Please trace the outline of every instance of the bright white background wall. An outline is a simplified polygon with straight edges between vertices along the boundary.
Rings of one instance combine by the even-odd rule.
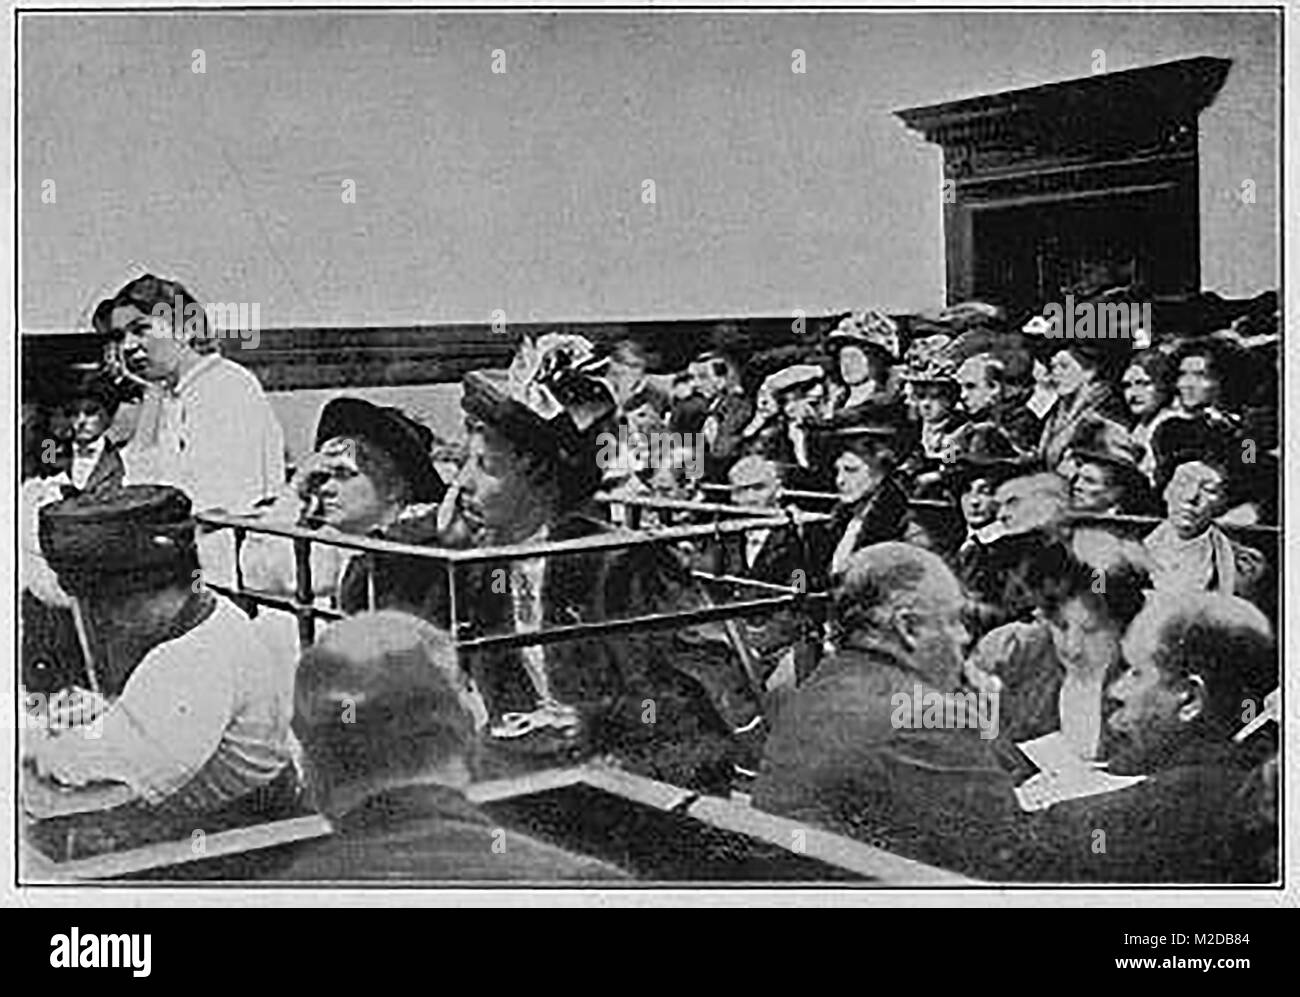
[[[905,310],[939,304],[944,293],[938,153],[891,116],[894,109],[1088,75],[1098,48],[1111,71],[1207,53],[1235,60],[1226,87],[1201,122],[1204,286],[1239,296],[1277,285],[1277,58],[1275,19],[1265,14],[487,14],[23,16],[21,23],[21,320],[31,330],[82,324],[95,299],[123,282],[137,263],[179,276],[209,300],[258,301],[264,326],[389,324],[484,320],[495,307],[518,319],[631,318],[812,312],[870,304]],[[1254,206],[1235,197],[1246,178],[1258,184]],[[657,181],[657,205],[639,201],[644,178]],[[491,74],[491,51],[507,52],[507,75]],[[807,52],[807,75],[789,69],[793,48]],[[342,179],[357,181],[356,205],[341,203]],[[56,181],[57,203],[41,203],[41,181]],[[206,52],[206,74],[190,71],[196,48]]]

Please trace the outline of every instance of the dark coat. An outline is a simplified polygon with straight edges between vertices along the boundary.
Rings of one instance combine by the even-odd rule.
[[[1080,426],[1091,419],[1102,418],[1126,426],[1129,416],[1119,391],[1106,381],[1094,381],[1067,402],[1059,398],[1045,416],[1037,453],[1047,470],[1055,471],[1061,463]]]
[[[741,447],[742,455],[752,454],[764,457],[776,463],[782,470],[784,488],[788,490],[814,492],[829,494],[835,492],[833,458],[828,434],[816,424],[808,430],[806,451],[807,467],[798,463],[793,444],[788,433],[788,424],[782,415],[773,418],[758,432],[745,439]]]
[[[1010,776],[1000,767],[990,744],[973,728],[913,729],[895,725],[895,694],[912,697],[918,684],[926,693],[935,691],[924,672],[897,647],[859,637],[823,662],[776,714],[753,797],[757,807],[951,870],[978,873],[1016,853],[1016,830],[1022,818]]]
[[[85,485],[79,492],[90,493],[117,489],[121,486],[125,476],[125,466],[120,454],[120,448],[110,440],[105,440],[103,449]],[[70,442],[64,442],[55,452],[55,460],[48,468],[48,474],[66,473],[70,475],[72,464],[72,448]]]
[[[84,656],[76,631],[71,609],[45,605],[29,591],[22,591],[20,606],[20,616],[22,686],[29,693],[51,694],[74,685],[88,685]]]
[[[701,558],[703,570],[714,574],[752,578],[758,581],[787,586],[802,586],[802,592],[821,592],[826,584],[821,565],[814,560],[815,548],[812,536],[799,529],[775,529],[769,533],[752,564],[745,564],[745,534],[732,534],[706,545]],[[746,640],[760,658],[763,679],[776,667],[782,654],[793,646],[796,650],[797,671],[801,676],[811,671],[819,652],[820,636],[820,604],[811,604],[804,612],[788,609],[753,615],[744,621]],[[722,584],[715,587],[715,600],[721,602],[767,597],[776,594],[739,585]]]
[[[1032,562],[1049,538],[1041,530],[1004,536],[990,543],[976,541],[958,550],[955,567],[956,575],[973,601],[970,621],[976,638],[1005,623],[1028,618],[1035,607],[1035,596],[1027,579]]]
[[[1023,868],[1037,881],[1211,883],[1260,881],[1260,843],[1242,799],[1254,757],[1231,743],[1192,738],[1171,755],[1167,763],[1141,783],[1117,791],[1057,804],[1039,816],[1035,855]]]
[[[1043,421],[1019,399],[1004,399],[993,404],[981,418],[994,423],[1005,432],[1016,448],[1026,455],[1032,455],[1036,451],[1042,435]]]
[[[885,479],[878,488],[854,505],[839,505],[832,514],[830,520],[813,531],[817,563],[823,571],[828,572],[834,553],[853,519],[862,519],[864,524],[854,544],[854,552],[875,543],[902,540],[906,532],[909,513],[909,501],[907,493],[894,477],[890,476]]]
[[[705,479],[712,482],[724,482],[729,468],[741,454],[742,433],[753,417],[754,405],[742,394],[732,392],[721,395],[710,408],[700,427],[701,433],[711,420],[715,420],[717,428],[712,443],[708,445],[704,465]]]
[[[664,745],[722,737],[757,717],[758,705],[721,624],[709,624],[614,633],[544,645],[554,695],[583,714],[590,751],[629,752],[649,760],[651,770],[672,782],[691,781],[664,749]],[[698,608],[706,602],[704,591],[670,549],[644,546],[548,556],[542,584],[544,627],[615,620],[647,614]],[[446,569],[426,562],[388,557],[375,560],[376,608],[400,608],[447,628],[449,620]],[[510,595],[493,570],[504,564],[466,570],[457,593],[461,637],[506,633],[513,630]],[[495,648],[467,656],[467,664],[494,715],[535,707],[519,649]],[[552,527],[549,539],[557,541],[610,532],[609,524],[574,513]],[[357,558],[341,586],[341,606],[346,613],[364,606],[365,562]],[[406,543],[434,543],[436,535],[432,515],[390,531],[388,537]]]
[[[106,439],[104,448],[84,487],[80,490],[85,494],[114,490],[121,487],[125,474],[125,468],[118,447]]]
[[[435,784],[393,789],[376,794],[335,822],[333,835],[310,842],[298,849],[289,865],[272,873],[266,878],[280,880],[334,882],[356,880],[417,881],[502,881],[531,882],[620,880],[631,878],[619,868],[505,829],[467,801],[461,793]]]

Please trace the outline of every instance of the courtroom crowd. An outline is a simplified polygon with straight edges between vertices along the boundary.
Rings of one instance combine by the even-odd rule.
[[[290,461],[276,417],[258,380],[203,335],[159,335],[156,308],[194,300],[175,282],[146,275],[104,301],[93,316],[106,361],[44,384],[25,422],[20,526],[23,686],[31,693],[75,688],[103,711],[100,737],[42,728],[23,743],[38,832],[97,851],[319,810],[337,833],[304,849],[277,876],[304,879],[602,879],[620,870],[519,834],[503,859],[488,849],[490,823],[464,796],[476,778],[596,755],[679,786],[747,797],[758,808],[981,879],[1050,882],[1254,882],[1276,877],[1276,725],[1239,733],[1277,700],[1278,303],[1267,294],[1225,315],[1221,298],[1151,329],[1123,323],[1106,339],[1059,338],[1043,319],[973,301],[923,315],[850,314],[761,350],[724,326],[681,370],[665,369],[653,343],[627,339],[599,347],[575,334],[525,338],[508,369],[470,371],[462,380],[466,435],[449,464],[431,429],[406,413],[341,393],[319,412],[313,451]],[[364,537],[456,551],[523,546],[522,552],[455,568],[391,551],[313,544],[308,557],[287,534],[230,532],[194,518],[211,511],[336,539]],[[1027,810],[1017,791],[1046,772],[1018,746],[1054,735],[1078,769],[1127,779],[1114,788]],[[944,696],[993,695],[999,704],[996,737],[970,727],[899,728],[895,699],[921,689]],[[677,539],[670,530],[706,502],[785,516],[784,526]],[[308,598],[333,618],[301,649],[295,616],[240,597],[240,587],[284,600]],[[721,622],[706,610],[754,594],[749,581],[796,594],[794,601]],[[677,624],[582,632],[582,624],[697,611]],[[1143,301],[1141,287],[1095,288],[1083,300],[1098,305]],[[661,544],[604,545],[627,528],[670,533]],[[136,410],[130,438],[112,442],[114,416],[125,401]],[[529,643],[529,633],[576,625],[572,639]],[[657,442],[608,460],[608,440]],[[458,655],[455,638],[506,638]]]

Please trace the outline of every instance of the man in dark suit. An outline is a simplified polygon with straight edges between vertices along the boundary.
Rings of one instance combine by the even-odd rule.
[[[955,578],[937,554],[906,544],[891,542],[871,546],[852,555],[835,599],[844,635],[837,648],[776,714],[753,797],[755,806],[956,871],[981,872],[1013,858],[1021,815],[1010,776],[1000,768],[987,735],[993,714],[955,696],[967,634],[962,623],[964,600]]]
[[[45,473],[24,483],[21,502],[26,522],[30,524],[43,505],[80,493],[101,495],[121,488],[125,469],[117,447],[106,437],[122,398],[103,371],[96,369],[67,371],[50,389],[47,405],[56,411],[63,431],[38,443],[41,460],[36,466]],[[85,681],[85,663],[71,611],[57,590],[38,584],[24,585],[21,597],[21,657],[24,688],[32,692],[49,692]],[[27,551],[34,561],[36,551]]]
[[[1128,669],[1108,690],[1120,706],[1107,718],[1114,745],[1109,766],[1112,774],[1145,775],[1145,780],[1125,789],[1057,804],[1043,815],[1038,856],[1031,873],[1035,879],[1098,882],[1247,882],[1261,879],[1260,857],[1276,842],[1260,841],[1248,800],[1252,770],[1275,748],[1262,733],[1258,745],[1235,743],[1244,719],[1264,711],[1264,698],[1278,681],[1277,649],[1268,622],[1258,609],[1241,598],[1221,593],[1157,594],[1129,627],[1122,646]]]
[[[784,586],[803,592],[820,592],[824,587],[822,573],[812,554],[812,540],[799,525],[785,528],[753,530],[743,534],[734,533],[706,545],[702,559],[705,569],[713,574],[754,579],[759,582]],[[757,676],[769,689],[790,685],[813,670],[819,649],[820,624],[814,617],[790,608],[745,619],[742,633],[756,656]],[[773,512],[780,512],[781,469],[774,461],[752,454],[737,461],[728,475],[733,503],[740,506],[771,507]],[[717,585],[718,599],[728,601],[769,595],[738,583]]]
[[[106,437],[122,400],[117,387],[99,367],[69,369],[47,390],[45,406],[51,413],[51,423],[63,427],[62,432],[52,432],[50,441],[42,441],[40,466],[47,476],[52,476],[67,489],[85,492],[116,489],[121,486],[124,475],[124,465],[117,446]]]
[[[293,728],[302,746],[310,801],[330,820],[334,833],[299,850],[288,865],[270,874],[271,879],[302,881],[601,881],[627,878],[620,869],[500,827],[467,800],[465,792],[475,773],[479,731],[486,716],[480,699],[458,664],[448,635],[409,615],[385,611],[348,618],[328,628],[304,655],[296,675]]]

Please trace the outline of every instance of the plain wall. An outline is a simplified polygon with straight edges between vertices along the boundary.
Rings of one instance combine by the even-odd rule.
[[[84,328],[94,302],[146,267],[181,278],[206,300],[259,302],[263,326],[344,326],[487,320],[495,308],[516,319],[545,320],[816,313],[869,305],[904,311],[943,303],[940,153],[892,116],[895,109],[1089,75],[1099,48],[1110,71],[1205,54],[1234,59],[1227,85],[1201,120],[1203,284],[1226,295],[1248,295],[1278,285],[1278,18],[1267,14],[1108,13],[758,14],[503,13],[283,14],[24,15],[20,18],[21,322],[28,329]],[[806,52],[807,75],[791,73],[791,51]],[[505,50],[507,73],[491,73],[494,49]],[[657,204],[640,200],[644,179],[655,180]],[[1253,206],[1238,197],[1244,179],[1257,184]],[[344,179],[356,183],[356,204],[342,203]],[[194,49],[203,49],[206,73],[193,73]],[[46,179],[55,181],[55,203],[41,201]]]

